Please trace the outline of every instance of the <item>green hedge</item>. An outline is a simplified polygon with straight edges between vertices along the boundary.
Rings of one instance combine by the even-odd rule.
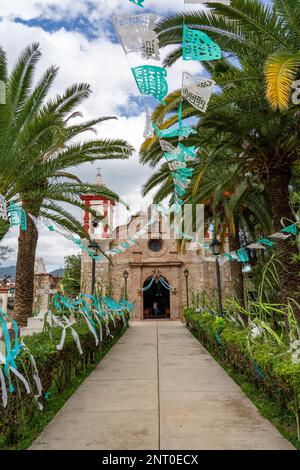
[[[188,327],[191,331],[210,352],[218,359],[220,363],[236,371],[244,376],[258,388],[262,388],[277,401],[279,405],[293,412],[299,425],[300,407],[300,364],[294,364],[292,363],[290,354],[282,351],[278,345],[256,339],[255,344],[249,349],[248,330],[235,327],[225,318],[217,317],[208,312],[197,313],[190,309],[185,311],[185,317]]]
[[[83,354],[79,354],[76,344],[68,329],[63,349],[59,352],[55,347],[60,341],[62,331],[61,328],[52,328],[50,337],[48,332],[37,334],[31,337],[25,337],[24,342],[35,359],[43,388],[43,396],[41,401],[46,410],[48,397],[54,394],[61,394],[66,387],[78,377],[82,376],[90,365],[99,361],[103,354],[127,328],[120,317],[115,320],[115,326],[111,319],[109,323],[110,336],[106,331],[104,324],[102,328],[103,334],[102,343],[96,346],[94,337],[88,329],[85,322],[78,321],[73,327],[79,335]],[[27,426],[38,409],[32,393],[27,395],[21,382],[16,380],[12,374],[12,381],[16,391],[8,396],[8,405],[5,409],[0,405],[0,447],[14,445],[21,437],[23,427]],[[32,391],[37,391],[32,376],[32,367],[27,354],[22,351],[17,360],[18,369],[27,379],[30,384]]]

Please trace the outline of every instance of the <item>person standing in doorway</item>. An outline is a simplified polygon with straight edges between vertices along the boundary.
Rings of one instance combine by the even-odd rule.
[[[159,312],[158,302],[156,301],[154,301],[153,306],[153,314],[154,316],[158,316]]]

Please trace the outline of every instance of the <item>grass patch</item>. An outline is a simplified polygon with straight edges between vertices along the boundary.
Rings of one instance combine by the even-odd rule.
[[[83,369],[81,374],[74,377],[72,379],[62,392],[56,389],[55,385],[52,385],[49,389],[49,397],[43,411],[36,409],[32,417],[21,425],[18,434],[18,440],[15,444],[1,446],[1,434],[0,437],[0,450],[23,450],[27,449],[59,411],[65,403],[73,394],[95,368],[103,358],[116,343],[125,332],[128,329],[124,328],[116,334],[109,344],[105,344],[97,356],[94,363],[87,366]]]

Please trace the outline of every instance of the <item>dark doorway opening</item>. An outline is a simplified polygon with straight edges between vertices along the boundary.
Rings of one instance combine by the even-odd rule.
[[[170,319],[170,291],[159,282],[154,281],[151,287],[143,293],[143,319]],[[143,287],[146,287],[151,282],[152,276],[144,281]],[[168,285],[168,281],[164,278],[163,279]]]

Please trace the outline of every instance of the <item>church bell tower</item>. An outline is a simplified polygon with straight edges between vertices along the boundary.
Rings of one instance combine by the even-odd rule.
[[[96,240],[101,240],[110,239],[112,227],[115,202],[107,197],[94,195],[81,195],[80,197],[86,208],[83,219],[83,225],[84,229],[91,239]],[[95,184],[99,186],[105,187],[102,178],[100,167],[97,172]],[[89,207],[95,211],[96,215],[91,214],[88,210]]]

